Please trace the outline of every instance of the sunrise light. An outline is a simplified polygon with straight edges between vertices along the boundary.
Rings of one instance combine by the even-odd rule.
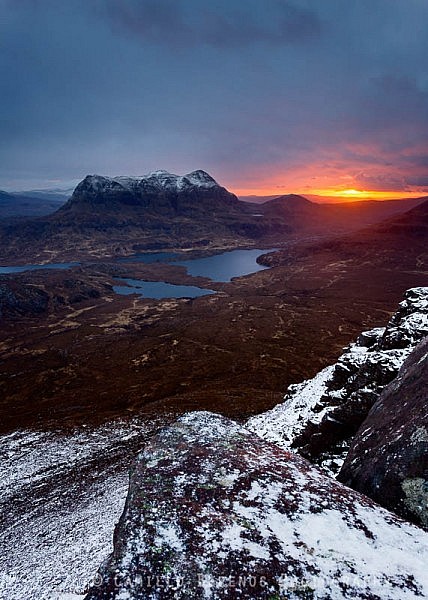
[[[337,190],[333,189],[317,189],[306,193],[314,194],[323,197],[327,197],[342,198],[349,201],[368,200],[368,199],[381,200],[385,200],[403,198],[414,198],[423,195],[420,191],[399,191],[401,190],[393,191],[371,190],[359,190],[352,188],[348,189]]]
[[[422,197],[427,194],[426,186],[409,186],[404,175],[396,175],[394,181],[387,177],[389,173],[377,170],[375,175],[358,172],[357,165],[344,161],[337,156],[334,167],[328,168],[322,163],[314,163],[294,168],[283,169],[280,165],[268,168],[238,176],[235,181],[226,181],[226,187],[239,196],[278,196],[290,194],[298,194],[318,202],[351,202],[371,200],[386,200]],[[385,180],[387,184],[386,189],[382,189]],[[368,185],[364,185],[364,180],[369,180]],[[396,188],[390,184],[396,182]]]
[[[233,192],[239,196],[248,196],[252,195],[257,196],[278,196],[292,193],[299,194],[303,196],[314,196],[318,197],[320,201],[342,201],[351,202],[369,200],[386,200],[408,198],[416,198],[426,195],[423,190],[405,191],[401,190],[393,191],[371,190],[360,190],[353,188],[340,189],[334,188],[311,188],[307,186],[301,187],[298,185],[287,188],[268,186],[262,186],[258,187],[246,188],[232,187]]]
[[[354,189],[347,189],[337,193],[338,196],[353,197],[366,197],[367,193],[366,191],[362,191]]]

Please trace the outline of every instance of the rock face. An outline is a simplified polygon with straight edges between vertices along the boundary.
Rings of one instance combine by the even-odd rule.
[[[404,363],[397,378],[385,389],[373,407],[354,439],[338,479],[347,485],[367,495],[393,511],[417,523],[428,527],[428,339],[425,339],[412,353]]]
[[[331,474],[337,474],[348,451],[350,442],[384,389],[397,375],[401,366],[414,348],[428,333],[428,288],[414,288],[407,291],[404,299],[386,327],[365,332],[347,348],[336,364],[325,369],[312,380],[290,386],[282,404],[267,412],[250,419],[247,426],[266,439],[273,441],[284,448],[296,451],[327,470]]]
[[[389,599],[417,598],[428,594],[428,577],[424,557],[428,549],[428,533],[395,517],[366,498],[325,476],[302,458],[281,450],[233,422],[217,415],[202,412],[188,414],[153,438],[139,456],[131,476],[126,506],[115,532],[113,553],[102,568],[85,600],[187,599],[321,598],[326,599],[352,598]]]

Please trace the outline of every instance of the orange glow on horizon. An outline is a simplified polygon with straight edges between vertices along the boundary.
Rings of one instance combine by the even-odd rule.
[[[391,191],[369,190],[358,190],[353,188],[345,189],[330,188],[316,189],[283,189],[263,187],[259,188],[241,189],[232,189],[230,190],[238,196],[278,196],[290,194],[298,194],[304,196],[317,196],[328,201],[329,198],[346,201],[375,200],[383,200],[413,198],[421,197],[427,194],[422,191]]]
[[[278,196],[290,194],[297,194],[310,197],[317,202],[351,202],[369,200],[409,199],[427,196],[428,191],[424,185],[408,185],[411,178],[416,179],[420,175],[419,171],[396,169],[392,172],[390,167],[362,165],[344,160],[338,151],[333,151],[322,160],[304,164],[287,166],[276,164],[241,172],[233,181],[226,182],[226,187],[239,196]],[[346,150],[355,154],[381,156],[381,152],[377,148],[363,147],[350,147]]]
[[[323,197],[329,197],[342,198],[345,200],[356,200],[354,201],[371,199],[378,200],[384,200],[402,198],[414,198],[424,195],[419,192],[390,191],[372,190],[359,190],[351,188],[352,189],[335,190],[325,189],[315,190],[305,193],[317,195]]]

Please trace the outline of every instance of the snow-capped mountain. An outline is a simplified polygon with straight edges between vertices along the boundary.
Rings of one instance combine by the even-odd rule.
[[[193,189],[207,189],[220,187],[218,183],[209,174],[202,170],[197,170],[182,176],[173,174],[165,170],[157,170],[143,176],[137,177],[123,176],[111,177],[107,177],[99,175],[87,175],[83,181],[79,183],[74,192],[80,196],[84,193],[93,193],[98,194],[112,190],[119,192],[121,188],[136,195],[142,196],[148,192],[160,192],[179,193]]]
[[[104,211],[112,208],[128,206],[142,207],[149,211],[162,212],[168,210],[175,215],[181,215],[190,212],[197,214],[203,211],[229,210],[241,204],[235,196],[222,187],[205,171],[197,170],[182,176],[173,174],[163,170],[159,170],[140,177],[129,177],[125,176],[109,177],[98,175],[88,175],[77,186],[69,202],[61,214],[62,218],[67,214],[67,210],[78,210],[86,203],[93,205],[102,205]]]
[[[254,226],[259,226],[260,219],[253,216],[254,209],[239,201],[236,196],[220,185],[206,171],[199,170],[183,175],[177,175],[164,171],[156,171],[141,177],[87,175],[76,187],[70,199],[55,213],[44,219],[29,221],[22,225],[8,228],[1,235],[0,254],[4,263],[28,255],[33,260],[75,257],[79,255],[107,257],[130,254],[146,249],[160,249],[183,247],[206,247],[212,245],[235,246],[249,241],[249,232],[257,236],[260,230],[253,231]]]

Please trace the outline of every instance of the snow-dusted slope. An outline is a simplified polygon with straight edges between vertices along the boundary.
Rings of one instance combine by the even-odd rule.
[[[0,544],[0,600],[65,600],[82,597],[87,586],[92,580],[100,562],[104,560],[112,550],[112,532],[123,508],[128,486],[128,467],[149,436],[160,425],[158,420],[115,421],[106,426],[94,429],[89,427],[67,434],[59,431],[43,432],[24,430],[0,437],[0,507],[1,521]]]
[[[355,343],[346,348],[336,364],[325,369],[313,379],[289,387],[283,402],[270,411],[249,419],[246,426],[266,439],[275,442],[283,448],[298,451],[333,474],[337,474],[348,450],[350,439],[359,427],[383,389],[396,377],[403,363],[413,349],[428,333],[428,286],[409,289],[386,328],[377,328],[362,334]]]
[[[327,407],[317,412],[316,408],[321,398],[327,392],[327,384],[331,381],[335,367],[330,365],[317,374],[313,379],[289,386],[283,403],[279,404],[271,410],[249,419],[246,426],[265,439],[276,443],[283,449],[289,449],[297,436],[303,431],[309,421],[319,423],[327,412]]]

